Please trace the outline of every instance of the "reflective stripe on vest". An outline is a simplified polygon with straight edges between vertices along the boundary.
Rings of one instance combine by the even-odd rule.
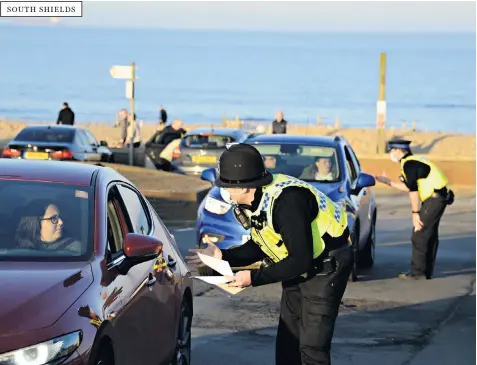
[[[281,235],[276,232],[273,227],[273,219],[272,215],[274,203],[285,188],[290,187],[301,187],[309,189],[314,195],[318,203],[319,209],[318,215],[311,224],[313,240],[313,257],[316,258],[321,255],[325,248],[325,244],[322,237],[326,232],[332,237],[337,237],[341,236],[347,227],[347,217],[344,209],[310,184],[296,178],[280,174],[276,174],[271,184],[263,187],[263,193],[262,198],[256,211],[252,212],[246,211],[249,218],[256,221],[263,220],[261,230],[252,224],[251,233],[252,240],[259,245],[263,252],[274,262],[279,262],[288,256],[288,252],[283,242]]]
[[[447,186],[448,182],[447,178],[440,169],[434,163],[423,157],[413,156],[415,155],[411,155],[400,160],[401,169],[401,173],[404,179],[407,180],[403,167],[405,162],[413,160],[421,162],[429,166],[430,170],[429,175],[424,179],[417,179],[418,191],[421,202],[427,199],[431,197],[435,190],[441,189]]]

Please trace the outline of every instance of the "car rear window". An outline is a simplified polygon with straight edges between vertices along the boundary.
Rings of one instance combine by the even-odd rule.
[[[26,128],[21,131],[15,138],[16,141],[41,142],[62,142],[69,143],[73,141],[75,131],[74,129],[52,128],[46,128]]]
[[[189,135],[184,137],[181,143],[181,147],[189,148],[206,149],[220,149],[225,148],[228,143],[236,142],[234,138],[230,136],[219,135],[209,134],[198,134],[196,135]]]
[[[0,180],[0,244],[0,261],[84,261],[92,252],[94,224],[94,200],[93,189],[89,187],[57,183],[31,181],[5,180]]]

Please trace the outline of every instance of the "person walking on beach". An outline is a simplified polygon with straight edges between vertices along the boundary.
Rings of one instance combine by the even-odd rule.
[[[128,135],[128,130],[129,122],[128,117],[129,113],[128,113],[127,109],[121,109],[120,114],[119,112],[120,119],[118,124],[121,129],[121,135],[120,143],[124,148],[124,144],[125,146]]]
[[[400,279],[431,279],[433,274],[438,246],[438,230],[440,221],[447,205],[451,205],[454,200],[454,193],[448,189],[448,180],[441,170],[435,164],[423,157],[418,157],[412,154],[410,147],[411,141],[405,140],[393,140],[388,142],[387,149],[393,162],[400,163],[401,169],[400,182],[395,182],[384,176],[376,176],[376,180],[398,190],[409,193],[413,226],[411,271],[399,274]]]
[[[276,118],[272,123],[272,134],[286,134],[287,132],[287,122],[283,117],[283,112],[281,111],[277,111],[276,114]]]
[[[158,108],[159,112],[159,118],[158,129],[160,128],[164,128],[167,122],[167,113],[163,106],[159,106]]]
[[[133,142],[133,148],[137,148],[140,147],[141,143],[141,127],[139,123],[136,119],[136,115],[134,112],[134,119],[132,114],[129,114],[129,120],[127,128],[127,132],[126,143],[128,148],[131,142],[132,144]],[[135,121],[135,123],[132,122]]]
[[[69,106],[67,102],[64,102],[62,108],[59,113],[58,116],[56,125],[57,124],[70,125],[74,125],[75,114]]]

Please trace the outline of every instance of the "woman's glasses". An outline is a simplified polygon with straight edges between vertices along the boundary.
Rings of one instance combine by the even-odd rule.
[[[47,220],[51,221],[51,223],[56,225],[56,223],[57,225],[60,218],[59,214],[57,214],[50,217],[46,218],[40,218],[40,221],[44,221]]]

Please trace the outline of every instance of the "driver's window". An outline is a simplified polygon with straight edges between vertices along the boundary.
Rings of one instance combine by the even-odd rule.
[[[348,147],[348,149],[352,158],[357,169],[357,170],[358,175],[361,170],[361,166],[357,157],[352,147]]]
[[[76,135],[76,144],[80,146],[84,147],[89,145],[88,141],[85,135],[82,130],[77,130]]]
[[[107,233],[108,245],[110,250],[112,254],[119,252],[123,249],[123,245],[125,233],[125,230],[121,221],[120,213],[118,213],[118,203],[116,199],[112,188],[108,196],[107,209]]]
[[[99,144],[95,137],[88,131],[85,130],[84,132],[90,144],[94,146],[98,146]]]
[[[347,147],[345,145],[344,150],[345,148],[346,162],[347,169],[351,178],[351,181],[354,182],[357,178],[357,172],[354,164],[349,151]]]

